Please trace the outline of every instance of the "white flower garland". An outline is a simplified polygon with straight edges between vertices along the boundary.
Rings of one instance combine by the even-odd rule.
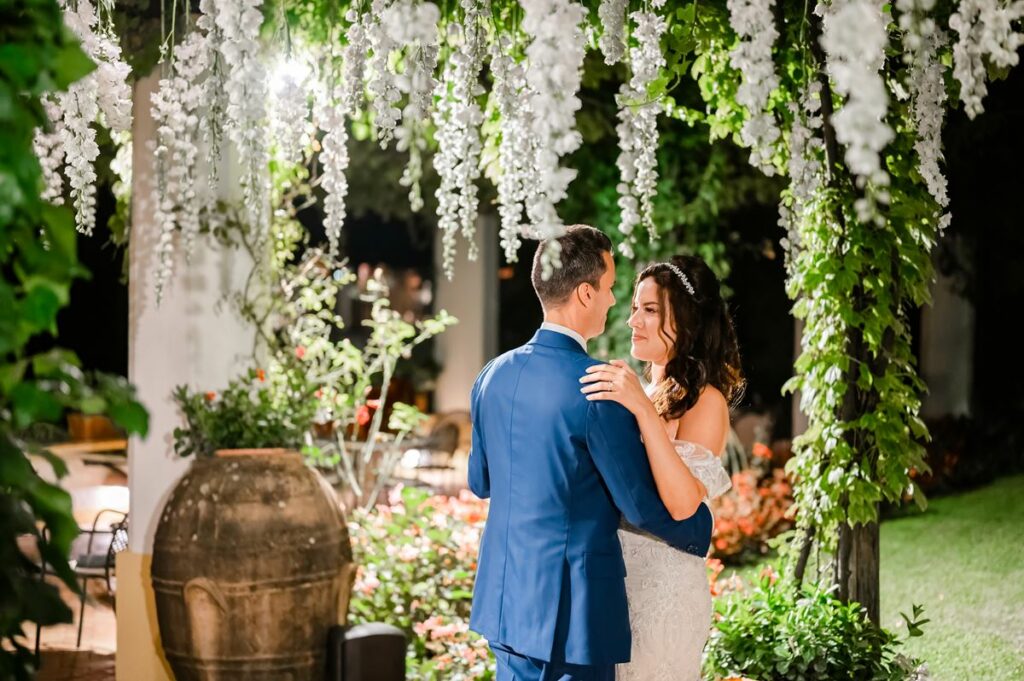
[[[536,141],[537,184],[527,206],[533,237],[550,240],[541,257],[543,277],[547,278],[561,264],[558,243],[554,238],[564,233],[564,226],[554,206],[566,197],[568,186],[575,177],[576,170],[560,166],[560,158],[574,152],[582,142],[581,134],[575,129],[575,114],[582,104],[578,97],[587,42],[583,28],[588,9],[573,0],[521,0],[524,11],[523,30],[532,39],[526,51],[528,63],[526,75],[529,88],[532,115],[531,128]]]
[[[440,178],[440,185],[436,193],[438,200],[438,228],[442,230],[443,269],[450,280],[454,274],[455,240],[460,228],[469,245],[468,257],[473,261],[478,253],[474,239],[478,202],[476,181],[480,174],[480,160],[481,146],[479,129],[484,117],[476,98],[481,92],[478,79],[484,57],[483,32],[480,22],[483,15],[483,4],[478,0],[460,0],[465,16],[463,23],[449,24],[449,39],[456,45],[447,62],[437,93],[438,100],[434,117],[438,150],[434,157],[434,166]]]
[[[625,22],[628,0],[601,0],[598,13],[602,28],[602,32],[598,42],[601,50],[605,57],[605,63],[610,65],[620,62],[625,55],[626,49]]]
[[[1024,40],[1019,26],[1015,29],[1013,24],[1019,24],[1024,16],[1024,0],[961,0],[957,12],[950,16],[949,26],[960,34],[954,48],[954,76],[961,82],[960,97],[964,103],[967,115],[972,119],[984,110],[982,101],[987,92],[987,72],[985,60],[996,66],[1006,68],[1016,65],[1019,61],[1017,50]]]
[[[266,71],[260,59],[259,33],[263,20],[261,9],[262,0],[216,0],[213,4],[215,21],[222,34],[222,42],[217,46],[224,58],[226,75],[224,86],[228,96],[225,130],[237,149],[242,172],[241,182],[247,215],[258,239],[265,237],[268,225],[267,195],[268,191],[266,123],[267,80]]]
[[[516,262],[524,225],[526,204],[536,182],[533,161],[537,153],[529,129],[531,117],[527,94],[525,67],[507,53],[511,42],[506,38],[494,43],[492,47],[491,68],[494,78],[493,94],[497,104],[501,137],[498,148],[498,164],[500,173],[496,180],[498,199],[498,211],[501,219],[500,242],[508,262]]]
[[[774,146],[781,134],[774,116],[768,109],[769,96],[780,85],[772,57],[773,48],[778,36],[773,14],[774,0],[727,0],[731,25],[741,39],[740,43],[730,54],[732,66],[741,72],[743,79],[736,93],[736,100],[748,110],[749,115],[740,132],[743,143],[751,149],[750,163],[768,175],[774,175],[775,169],[773,162]]]
[[[870,0],[846,0],[841,3],[834,3],[824,15],[824,29],[821,42],[827,56],[827,69],[838,93],[846,97],[844,105],[832,118],[837,140],[846,146],[844,158],[848,167],[857,179],[858,186],[867,189],[866,197],[857,201],[858,218],[862,220],[873,220],[880,223],[884,220],[877,210],[876,203],[888,203],[888,195],[884,188],[889,185],[889,176],[881,164],[881,152],[895,135],[885,121],[888,108],[888,91],[879,72],[883,64],[888,40],[885,17],[877,3]]]
[[[617,97],[619,123],[616,129],[619,136],[620,153],[616,162],[620,172],[620,181],[618,185],[620,216],[619,230],[628,237],[619,244],[619,249],[626,257],[633,258],[633,247],[636,242],[635,226],[642,223],[647,229],[652,241],[657,237],[653,216],[653,199],[656,193],[658,133],[657,118],[660,107],[658,101],[649,101],[648,90],[666,63],[660,47],[661,37],[668,28],[665,19],[652,12],[635,12],[630,15],[636,26],[633,35],[638,43],[629,50],[632,77],[623,84]]]
[[[190,258],[200,226],[200,213],[202,205],[197,192],[197,164],[199,157],[199,121],[205,93],[203,76],[207,69],[209,54],[205,38],[199,31],[193,31],[175,48],[172,61],[168,66],[169,75],[159,81],[158,88],[151,98],[153,119],[157,127],[155,157],[157,182],[154,191],[155,219],[160,232],[157,250],[157,269],[155,281],[156,299],[160,302],[174,269],[173,251],[176,231],[180,230],[184,239],[186,258]]]

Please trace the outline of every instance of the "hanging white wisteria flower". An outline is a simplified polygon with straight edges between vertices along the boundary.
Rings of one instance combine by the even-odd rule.
[[[97,177],[93,166],[99,154],[99,148],[96,142],[96,130],[91,124],[99,113],[95,79],[87,77],[72,85],[59,99],[63,115],[64,126],[61,133],[66,159],[66,173],[69,181],[72,204],[74,208],[77,230],[91,236],[95,223],[95,184]]]
[[[216,187],[219,175],[224,129],[224,118],[227,109],[226,68],[220,47],[223,42],[223,32],[216,22],[215,0],[199,0],[200,14],[196,22],[200,34],[204,36],[207,55],[207,75],[204,81],[203,104],[205,115],[200,118],[201,139],[206,148],[206,163],[209,180],[206,190],[202,192],[204,203],[204,211],[212,214],[217,198]]]
[[[728,0],[731,25],[741,39],[740,43],[730,54],[731,63],[742,75],[742,82],[737,90],[736,101],[747,109],[749,114],[741,129],[742,143],[751,149],[750,163],[768,175],[774,175],[775,169],[772,159],[775,145],[781,135],[774,114],[768,110],[769,98],[772,92],[779,87],[779,80],[775,70],[772,54],[778,35],[773,16],[774,0]]]
[[[364,83],[366,68],[366,56],[370,48],[368,28],[373,18],[367,13],[361,14],[351,7],[346,14],[346,19],[349,23],[346,33],[347,42],[342,52],[343,63],[341,104],[346,114],[351,116],[360,111],[364,93]]]
[[[172,61],[167,65],[168,75],[159,81],[158,88],[152,96],[152,115],[157,128],[154,154],[157,180],[154,192],[155,218],[160,234],[157,250],[157,267],[155,286],[157,303],[161,301],[167,283],[173,273],[175,232],[180,230],[185,242],[184,253],[190,258],[200,226],[200,213],[203,203],[197,195],[197,165],[199,157],[199,121],[205,93],[203,77],[207,69],[209,54],[204,36],[194,30],[174,49]]]
[[[401,116],[401,111],[396,105],[402,96],[395,81],[395,76],[389,65],[392,52],[399,48],[400,44],[391,37],[385,22],[393,0],[372,0],[370,15],[373,19],[368,28],[368,39],[372,54],[367,64],[367,84],[373,116],[372,120],[377,138],[382,148],[386,147],[393,137],[395,129]]]
[[[498,147],[498,162],[499,174],[496,179],[499,217],[501,221],[500,242],[508,262],[516,262],[523,229],[527,201],[536,183],[533,161],[537,152],[529,129],[531,116],[527,91],[525,68],[509,54],[510,40],[505,36],[492,45],[491,68],[494,79],[494,92],[499,116],[500,140]]]
[[[301,164],[310,143],[309,103],[308,98],[310,68],[300,57],[290,57],[279,63],[272,73],[270,85],[271,100],[270,115],[270,133],[276,157],[289,164]]]
[[[395,83],[399,91],[407,96],[407,104],[401,112],[401,126],[395,132],[397,150],[409,153],[409,160],[399,183],[409,188],[410,208],[417,213],[423,206],[420,184],[423,171],[423,153],[427,146],[426,133],[437,83],[434,73],[437,65],[440,38],[439,31],[440,11],[436,4],[429,2],[415,3],[411,0],[400,0],[389,7],[382,20],[389,37],[398,45],[404,46],[403,71],[395,76]]]
[[[605,58],[605,63],[610,65],[620,62],[625,55],[626,47],[625,23],[628,0],[602,0],[598,10],[599,18],[601,22],[602,31],[598,43]]]
[[[618,185],[620,216],[619,230],[628,237],[619,244],[619,250],[627,257],[633,258],[633,247],[636,242],[635,227],[639,224],[645,225],[652,240],[657,237],[653,216],[653,200],[656,193],[658,136],[657,117],[661,107],[658,101],[651,101],[649,95],[650,86],[658,77],[666,62],[660,47],[661,39],[667,28],[667,21],[653,12],[634,12],[630,16],[635,24],[633,35],[637,43],[629,49],[632,77],[623,84],[617,97],[619,123],[617,129],[620,151],[617,161],[621,179]]]
[[[222,34],[221,43],[217,46],[224,59],[226,76],[224,85],[228,98],[226,113],[225,130],[236,147],[242,172],[241,179],[247,216],[259,240],[265,236],[268,224],[267,195],[267,161],[266,118],[267,82],[266,71],[260,58],[259,34],[263,19],[261,10],[262,0],[216,0],[213,4],[215,21]]]
[[[945,34],[940,30],[924,38],[924,44],[918,52],[918,59],[912,64],[910,81],[912,88],[911,110],[917,134],[914,146],[918,156],[920,172],[930,193],[941,208],[945,209],[948,205],[947,182],[940,166],[943,159],[941,134],[945,116],[946,92],[944,77],[945,69],[936,56],[938,48],[945,40]],[[944,226],[948,219],[939,223]]]
[[[827,175],[823,161],[824,145],[819,132],[823,124],[820,112],[820,82],[814,81],[802,98],[802,106],[790,102],[790,110],[793,115],[793,122],[789,133],[787,171],[789,177],[788,200],[780,203],[780,225],[788,234],[779,241],[784,251],[786,269],[793,267],[796,254],[801,247],[800,230],[806,209],[823,186],[823,178]]]
[[[49,97],[44,97],[42,101],[50,128],[49,132],[42,129],[36,129],[33,141],[33,148],[39,160],[44,181],[44,189],[41,195],[42,199],[56,205],[63,205],[63,198],[64,182],[61,170],[64,164],[65,155],[63,137],[63,121],[60,107],[57,102]]]
[[[824,12],[824,27],[821,44],[827,54],[827,69],[838,93],[846,98],[844,104],[832,118],[837,140],[846,146],[844,158],[851,172],[856,176],[858,185],[866,190],[866,197],[857,200],[858,219],[883,222],[875,203],[888,203],[888,195],[884,188],[889,185],[889,177],[881,162],[881,152],[893,138],[893,131],[885,122],[888,106],[888,92],[879,71],[883,65],[888,41],[886,19],[877,3],[870,0],[849,0]]]
[[[75,210],[76,228],[84,234],[91,235],[95,225],[96,187],[95,159],[100,155],[93,122],[99,122],[114,132],[122,132],[130,128],[131,91],[126,79],[131,69],[121,60],[121,52],[110,26],[101,26],[95,8],[89,0],[79,0],[75,4],[62,3],[64,20],[69,29],[79,38],[83,50],[97,65],[97,69],[84,78],[71,85],[67,92],[58,94],[55,101],[63,123],[59,132],[64,154],[72,204]]]
[[[935,7],[935,0],[897,0],[895,5],[899,13],[899,25],[902,32],[904,51],[904,61],[909,64],[914,63],[917,52],[925,47],[925,40],[935,32],[935,23],[929,13]]]
[[[113,134],[130,132],[132,121],[132,89],[128,82],[131,72],[130,66],[123,61],[120,45],[111,29],[108,26],[97,45],[97,54],[93,55],[97,62],[97,68],[94,73],[97,83],[98,105],[103,123]]]
[[[322,87],[316,103],[316,116],[320,129],[324,131],[319,157],[322,168],[321,187],[325,191],[324,206],[324,226],[328,242],[329,255],[333,258],[338,256],[340,248],[340,235],[346,216],[346,202],[348,187],[346,173],[349,163],[348,149],[347,111],[345,105],[341,103],[339,93],[330,86]]]
[[[956,13],[950,17],[949,26],[960,34],[953,50],[954,62],[954,76],[961,82],[960,97],[964,103],[967,115],[972,119],[984,110],[982,101],[987,92],[986,78],[987,74],[986,62],[1001,68],[1008,68],[1017,64],[1019,60],[1017,51],[1024,40],[1020,25],[1024,15],[1024,0],[961,0]]]
[[[555,206],[567,196],[568,186],[575,177],[576,170],[560,166],[560,159],[576,150],[583,140],[575,125],[575,115],[582,103],[578,97],[587,42],[583,27],[588,9],[571,0],[523,0],[521,4],[524,10],[522,28],[531,39],[526,51],[528,64],[526,73],[532,114],[531,127],[536,146],[536,188],[528,199],[527,211],[531,221],[531,229],[533,237],[550,240],[541,256],[543,277],[547,278],[561,264],[556,237],[564,233],[564,226]]]
[[[480,174],[480,126],[484,116],[476,98],[483,92],[478,82],[484,56],[483,31],[480,22],[483,15],[483,4],[478,0],[460,0],[465,14],[463,22],[449,24],[449,40],[454,46],[437,89],[437,102],[434,118],[438,148],[433,160],[440,179],[440,185],[436,193],[438,201],[438,227],[442,232],[443,269],[450,280],[454,274],[455,239],[460,229],[468,243],[468,258],[476,259],[477,249],[474,239],[478,204],[476,181]]]

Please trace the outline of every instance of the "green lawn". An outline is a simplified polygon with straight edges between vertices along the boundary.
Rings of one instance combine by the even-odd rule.
[[[1019,681],[1024,678],[1024,476],[1015,476],[974,491],[932,501],[926,513],[884,522],[881,531],[881,598],[883,626],[892,630],[902,631],[900,611],[910,612],[911,603],[923,604],[930,622],[924,626],[924,636],[911,640],[908,651],[927,661],[935,681]]]
[[[913,603],[922,604],[929,622],[923,626],[924,635],[909,641],[906,651],[927,662],[933,681],[1024,681],[1024,476],[1013,476],[974,491],[933,500],[926,512],[884,522],[881,531],[881,589],[882,625],[905,636],[905,626],[899,612],[910,613]],[[760,566],[748,566],[735,571],[747,579],[757,576]]]

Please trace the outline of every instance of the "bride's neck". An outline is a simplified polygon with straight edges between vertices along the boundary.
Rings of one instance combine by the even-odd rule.
[[[666,372],[666,364],[651,363],[650,368],[650,382],[652,386],[656,386],[665,378]]]

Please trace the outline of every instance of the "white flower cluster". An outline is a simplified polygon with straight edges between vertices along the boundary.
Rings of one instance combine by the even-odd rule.
[[[501,221],[500,242],[508,262],[516,262],[522,236],[526,206],[535,184],[534,159],[537,151],[530,133],[530,109],[527,95],[526,72],[523,64],[515,60],[508,52],[509,40],[504,38],[495,42],[492,47],[491,69],[494,79],[494,94],[500,119],[500,131],[501,137],[498,149],[498,164],[501,172],[497,179],[498,209]]]
[[[610,65],[620,62],[625,55],[626,47],[625,24],[627,4],[627,0],[602,0],[598,10],[599,18],[601,22],[602,32],[598,42],[601,50],[605,57],[605,63]]]
[[[84,78],[71,85],[67,92],[58,94],[54,100],[63,124],[54,128],[60,136],[76,219],[76,228],[90,236],[95,226],[95,161],[99,154],[93,122],[99,122],[116,134],[127,132],[131,125],[131,89],[127,83],[130,67],[122,60],[121,51],[112,27],[100,24],[95,8],[89,0],[79,0],[75,3],[62,3],[64,22],[80,40],[83,50],[97,65],[97,69]],[[60,191],[57,179],[47,170],[46,180],[49,194]],[[50,166],[56,172],[55,157],[50,156]]]
[[[167,77],[161,79],[151,98],[153,118],[157,128],[154,154],[157,180],[153,195],[154,217],[160,235],[156,251],[157,269],[155,280],[156,300],[160,303],[167,283],[173,273],[175,232],[180,230],[185,241],[186,258],[190,257],[199,231],[202,202],[198,196],[199,123],[205,92],[203,78],[208,66],[209,51],[205,37],[198,31],[192,31],[174,50]]]
[[[346,216],[346,200],[348,189],[346,173],[349,163],[348,151],[347,108],[337,100],[339,97],[329,86],[324,88],[317,102],[317,118],[320,129],[325,133],[321,142],[320,161],[322,167],[321,186],[325,193],[324,204],[324,226],[328,241],[329,255],[334,258],[338,255],[341,230]]]
[[[522,29],[532,39],[526,51],[528,63],[526,75],[530,95],[529,99],[532,115],[531,127],[536,143],[536,190],[530,198],[527,208],[534,237],[550,240],[542,255],[543,277],[549,277],[554,268],[561,266],[556,237],[563,233],[564,226],[554,206],[567,196],[568,186],[577,173],[574,169],[560,166],[560,158],[573,152],[581,145],[582,137],[575,127],[575,115],[582,103],[578,97],[587,42],[583,28],[588,9],[574,0],[522,0],[524,15]]]
[[[67,165],[65,171],[70,184],[72,204],[74,205],[77,230],[91,236],[95,223],[96,190],[95,183],[97,178],[94,166],[95,161],[99,154],[99,148],[96,142],[96,131],[92,124],[99,112],[96,82],[94,78],[86,77],[71,85],[66,93],[58,96],[63,116],[62,137]]]
[[[824,146],[819,132],[823,124],[820,112],[820,99],[821,83],[814,81],[802,98],[802,107],[790,102],[790,109],[793,114],[793,122],[789,135],[787,171],[789,178],[789,200],[780,204],[780,226],[786,229],[787,235],[780,240],[785,256],[787,269],[793,266],[796,252],[801,248],[800,229],[802,220],[809,205],[821,188],[827,172],[822,161],[824,154]]]
[[[205,202],[204,210],[213,211],[218,196],[215,190],[218,181],[224,130],[224,118],[227,110],[226,69],[220,47],[223,41],[223,31],[216,25],[214,0],[199,0],[200,13],[195,24],[205,34],[208,64],[207,75],[204,81],[203,97],[205,114],[200,119],[201,140],[206,146],[206,161],[208,176],[207,191],[202,192]]]
[[[885,122],[888,106],[888,91],[879,72],[883,64],[888,40],[885,17],[878,3],[871,0],[845,0],[833,4],[824,15],[824,29],[821,42],[827,56],[827,68],[837,92],[847,98],[844,105],[832,118],[837,138],[846,148],[844,158],[860,187],[867,189],[865,198],[859,199],[856,205],[859,219],[879,221],[883,219],[877,211],[876,203],[888,203],[888,195],[884,188],[889,185],[889,177],[881,162],[881,152],[893,138],[893,131]]]
[[[935,21],[927,14],[934,8],[935,0],[898,0],[896,7],[900,11],[899,24],[903,32],[904,61],[910,66],[909,83],[910,105],[916,132],[915,150],[919,160],[919,170],[931,194],[941,208],[948,206],[947,183],[940,167],[943,157],[941,145],[941,132],[945,116],[946,91],[944,79],[945,68],[938,59],[937,52],[946,42],[947,35],[935,26]],[[946,216],[940,220],[940,230],[950,219]]]
[[[265,237],[268,224],[267,196],[268,192],[266,123],[267,75],[260,57],[259,33],[263,20],[261,9],[262,0],[216,0],[213,4],[216,25],[222,32],[222,40],[218,47],[224,59],[226,74],[225,88],[228,98],[225,129],[237,150],[242,171],[241,182],[248,219],[259,238]]]
[[[270,134],[274,142],[274,149],[277,157],[289,164],[301,164],[305,157],[305,151],[309,146],[310,136],[308,91],[309,91],[309,67],[297,58],[293,57],[279,64],[271,81]]]
[[[372,0],[370,14],[373,19],[368,28],[368,38],[372,54],[367,64],[367,88],[370,94],[374,128],[381,148],[385,148],[394,136],[395,129],[401,116],[401,110],[396,106],[401,96],[389,64],[391,54],[400,47],[399,43],[390,36],[386,22],[393,0]]]
[[[42,101],[48,121],[50,132],[40,129],[36,130],[33,141],[33,149],[40,162],[45,186],[40,198],[56,205],[63,205],[63,177],[61,173],[65,158],[63,135],[63,119],[60,107],[55,99],[46,96]]]
[[[986,79],[987,75],[986,62],[1001,68],[1006,68],[1016,65],[1019,60],[1017,51],[1024,40],[1020,25],[1024,15],[1024,0],[961,0],[956,13],[950,17],[949,26],[960,34],[953,51],[954,61],[954,75],[961,83],[960,98],[964,102],[967,115],[972,119],[984,110],[982,101],[987,92]]]
[[[437,84],[434,74],[437,65],[440,37],[439,33],[440,9],[432,2],[415,3],[411,0],[397,0],[385,13],[382,21],[388,34],[397,45],[404,46],[404,70],[394,78],[399,91],[407,95],[407,104],[401,112],[402,125],[395,132],[398,150],[409,152],[409,160],[399,183],[409,188],[410,207],[415,212],[424,207],[420,185],[423,169],[423,153],[426,148],[426,132]]]
[[[736,100],[747,109],[749,115],[740,132],[743,143],[751,149],[750,163],[769,175],[774,175],[775,169],[772,160],[775,144],[781,135],[774,116],[768,109],[769,96],[780,85],[772,57],[773,48],[778,36],[773,14],[774,0],[727,0],[731,25],[741,39],[740,43],[730,54],[731,63],[743,76],[742,82],[737,91]]]
[[[635,227],[642,223],[647,229],[652,240],[657,237],[653,216],[653,199],[656,193],[658,136],[657,119],[660,106],[658,101],[650,101],[648,91],[666,63],[660,47],[661,38],[667,29],[666,20],[653,12],[635,12],[630,15],[635,25],[633,35],[637,43],[629,49],[631,79],[623,84],[617,98],[619,123],[617,129],[620,151],[617,162],[620,173],[618,186],[620,214],[619,230],[628,237],[620,243],[619,249],[627,257],[633,258],[633,246],[636,242]]]
[[[346,33],[347,42],[342,52],[343,62],[341,104],[347,115],[353,115],[362,110],[361,104],[364,96],[364,82],[367,63],[366,57],[370,48],[369,29],[372,19],[369,13],[359,14],[355,8],[350,8],[346,14],[346,20],[349,24]]]
[[[901,30],[904,48],[904,61],[911,65],[916,59],[916,54],[925,47],[926,40],[935,30],[935,21],[928,13],[935,7],[935,0],[897,0],[895,4],[896,8],[900,13],[899,18],[899,25]]]
[[[438,200],[438,228],[442,230],[443,269],[450,280],[454,274],[455,239],[460,229],[469,243],[469,259],[475,259],[477,252],[474,238],[478,204],[476,181],[480,174],[480,126],[484,117],[476,98],[483,92],[478,80],[485,54],[481,21],[484,15],[484,4],[479,0],[459,0],[465,14],[463,22],[449,24],[449,40],[454,46],[437,89],[438,100],[434,116],[438,149],[433,160],[440,179],[440,185],[436,193]]]

